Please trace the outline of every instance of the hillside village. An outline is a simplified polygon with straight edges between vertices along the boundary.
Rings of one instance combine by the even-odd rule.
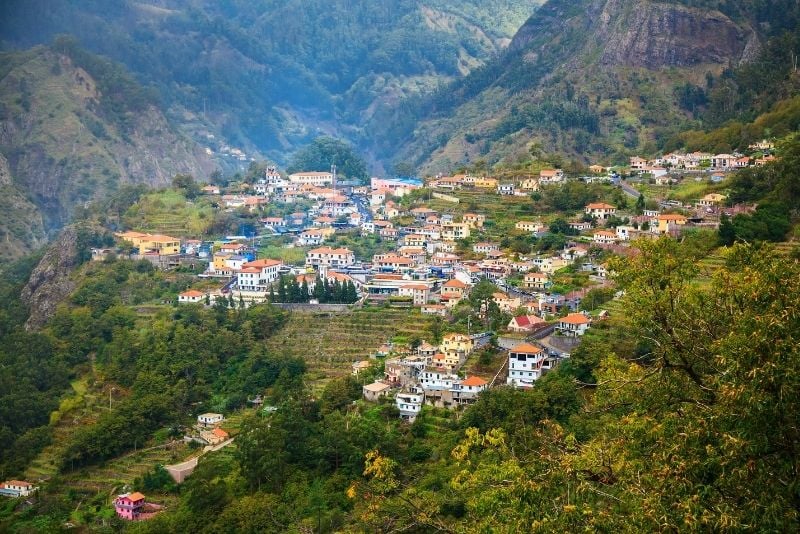
[[[439,339],[400,345],[376,338],[376,350],[353,364],[353,375],[378,367],[378,381],[363,385],[363,397],[370,402],[392,396],[402,418],[413,421],[424,403],[453,409],[472,403],[484,389],[502,384],[526,389],[570,354],[586,330],[609,314],[601,306],[615,295],[609,275],[609,259],[631,254],[630,241],[668,235],[676,238],[693,228],[717,229],[722,216],[753,212],[754,205],[729,205],[723,190],[726,173],[748,166],[759,166],[774,160],[772,142],[753,144],[750,154],[669,154],[650,160],[633,156],[626,168],[591,165],[587,174],[570,175],[554,167],[503,179],[470,173],[431,177],[424,180],[372,178],[367,187],[338,179],[335,172],[297,172],[287,176],[270,166],[256,183],[223,188],[209,184],[200,190],[220,210],[247,213],[259,222],[249,235],[229,236],[212,241],[141,232],[134,228],[117,233],[118,249],[93,249],[94,260],[125,253],[165,269],[192,267],[199,284],[178,294],[177,303],[209,306],[218,302],[235,308],[265,302],[298,309],[344,312],[350,307],[377,306],[417,309],[421,314],[440,318],[453,329]],[[571,219],[559,210],[517,215],[547,192],[567,189],[570,184],[598,185],[602,197],[575,210]],[[485,347],[504,354],[492,370],[473,373],[475,355]],[[491,331],[461,330],[452,319],[465,314],[478,325],[497,324]],[[292,252],[295,261],[264,255],[265,242]],[[371,242],[374,253],[363,257],[343,243]],[[703,193],[680,202],[667,193],[675,189]],[[556,236],[553,247],[527,247],[531,239],[546,242]],[[477,286],[491,297],[483,301],[470,297]]]

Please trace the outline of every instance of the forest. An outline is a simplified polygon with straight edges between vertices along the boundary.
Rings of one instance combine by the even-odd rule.
[[[126,392],[112,410],[71,438],[61,462],[64,473],[118,454],[158,429],[180,426],[195,408],[224,410],[242,405],[248,395],[264,392],[275,411],[251,414],[241,422],[234,449],[207,456],[187,482],[176,488],[156,466],[141,482],[156,501],[160,494],[178,497],[177,505],[149,521],[127,526],[133,532],[221,531],[233,528],[240,532],[315,531],[560,531],[584,529],[613,531],[762,529],[784,531],[798,528],[798,430],[793,416],[800,407],[799,288],[783,283],[800,277],[800,263],[765,245],[735,245],[723,251],[724,263],[708,282],[697,283],[697,247],[664,238],[638,243],[639,255],[611,265],[626,296],[611,310],[627,310],[594,327],[573,356],[527,391],[495,387],[462,413],[426,408],[411,426],[400,422],[393,404],[360,402],[360,384],[349,377],[332,380],[315,396],[304,385],[304,361],[264,353],[259,342],[279,331],[286,314],[267,305],[238,310],[221,303],[208,309],[188,305],[142,319],[125,306],[138,291],[169,292],[172,284],[137,264],[120,262],[90,267],[91,275],[41,334],[24,334],[18,327],[25,310],[11,303],[3,308],[3,348],[3,377],[13,361],[29,380],[16,380],[18,396],[51,399],[33,407],[17,401],[16,407],[32,410],[28,429],[3,458],[5,473],[18,472],[25,460],[19,453],[46,441],[47,408],[55,405],[68,377],[92,364],[103,378]],[[0,525],[22,532],[30,525],[55,525],[66,520],[75,503],[57,489],[58,477],[23,517],[7,509],[0,514]],[[16,418],[6,412],[0,420],[9,433]],[[46,375],[53,362],[60,362],[59,374]]]

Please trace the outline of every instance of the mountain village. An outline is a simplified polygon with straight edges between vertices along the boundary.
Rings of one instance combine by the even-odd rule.
[[[467,174],[431,177],[425,180],[372,178],[368,187],[337,179],[335,166],[330,172],[300,172],[285,176],[272,166],[250,187],[203,186],[202,195],[216,199],[218,209],[262,214],[268,206],[278,206],[287,215],[259,217],[260,226],[249,234],[208,241],[139,232],[134,229],[116,233],[121,249],[93,249],[94,260],[128,250],[133,257],[146,259],[164,269],[191,264],[206,289],[189,288],[178,295],[178,304],[245,306],[266,301],[288,307],[336,311],[367,305],[418,309],[421,314],[447,318],[479,283],[492,283],[491,302],[480,305],[475,320],[486,319],[490,304],[509,319],[499,332],[446,332],[437,344],[421,340],[409,347],[375,339],[376,351],[351,365],[354,376],[373,366],[382,366],[382,377],[362,387],[367,402],[392,397],[401,417],[412,422],[424,403],[453,409],[472,403],[484,389],[502,384],[525,389],[567,357],[594,322],[603,320],[609,312],[582,303],[594,288],[613,292],[607,260],[631,254],[630,240],[668,235],[677,237],[690,228],[718,228],[721,216],[751,212],[753,205],[725,206],[726,195],[712,192],[686,202],[663,199],[643,205],[642,186],[666,191],[681,184],[719,184],[730,171],[771,161],[773,146],[766,140],[751,147],[751,154],[668,154],[650,161],[632,156],[627,168],[588,167],[589,175],[569,176],[560,169],[544,168],[537,174],[505,179]],[[509,220],[503,206],[527,203],[545,188],[558,188],[571,181],[606,184],[624,203],[589,202],[567,224],[570,237],[562,249],[524,254],[509,246],[507,235],[545,237],[556,220],[553,214]],[[506,353],[501,366],[489,375],[472,374],[467,364],[471,355],[488,346]],[[282,238],[286,248],[303,251],[304,262],[291,263],[259,254],[258,241],[277,237]],[[378,239],[386,249],[369,257],[359,257],[348,247],[331,245],[338,235]],[[493,198],[491,208],[469,205],[469,194]],[[208,289],[208,281],[217,281],[216,289]]]

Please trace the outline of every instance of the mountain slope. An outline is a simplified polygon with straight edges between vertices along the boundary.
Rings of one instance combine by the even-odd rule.
[[[684,127],[697,118],[682,104],[681,89],[687,87],[700,89],[733,67],[754,59],[766,39],[789,28],[797,31],[797,5],[783,0],[744,2],[620,0],[551,0],[541,7],[518,32],[502,57],[405,112],[407,116],[424,119],[419,125],[399,117],[383,120],[395,125],[388,135],[377,139],[377,152],[387,155],[403,139],[400,158],[422,166],[427,171],[445,171],[461,163],[483,157],[493,162],[527,157],[532,146],[575,155],[604,156],[621,160],[628,152],[654,149],[656,139]]]
[[[3,216],[0,220],[0,263],[26,255],[43,244],[46,237],[42,217],[36,207],[14,183],[11,176],[7,161],[4,156],[0,153],[0,212]]]
[[[7,185],[32,200],[38,210],[32,210],[29,221],[40,221],[32,233],[41,238],[41,219],[46,230],[58,228],[70,220],[76,209],[88,201],[103,198],[123,183],[142,183],[154,186],[167,184],[175,173],[186,172],[201,176],[210,171],[209,164],[196,145],[180,136],[169,124],[148,92],[130,79],[119,67],[79,50],[71,50],[72,57],[42,46],[25,52],[0,54],[0,152],[7,161],[12,179],[6,179]],[[36,239],[24,237],[25,230],[16,232],[18,238],[32,246],[38,244]]]
[[[370,135],[362,129],[363,123],[383,107],[392,107],[404,97],[428,90],[471,71],[501,51],[541,0],[401,0],[390,2],[335,0],[217,0],[83,1],[11,0],[0,7],[0,36],[18,47],[50,42],[58,33],[72,33],[88,48],[123,63],[144,82],[156,86],[175,117],[189,124],[200,134],[207,128],[223,134],[229,141],[248,149],[255,148],[282,162],[288,152],[322,132],[345,135],[357,143]]]

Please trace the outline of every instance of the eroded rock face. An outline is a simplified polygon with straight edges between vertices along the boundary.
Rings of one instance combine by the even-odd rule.
[[[757,44],[752,30],[740,26],[719,11],[686,7],[675,2],[658,2],[647,0],[586,0],[580,1],[552,0],[544,6],[519,30],[508,50],[547,49],[554,43],[563,48],[562,36],[571,33],[576,43],[573,53],[581,52],[589,57],[597,56],[599,65],[612,66],[641,67],[651,69],[670,67],[689,67],[700,64],[726,64],[739,61],[750,55]],[[568,63],[570,58],[568,53],[563,59]]]
[[[720,12],[693,9],[671,4],[652,2],[625,2],[621,0],[609,0],[605,6],[596,31],[607,36],[601,64],[618,65],[655,69],[665,67],[688,67],[704,63],[725,64],[732,58],[741,58],[752,32],[742,29]]]
[[[70,274],[79,265],[78,250],[78,229],[74,226],[68,226],[61,232],[59,236],[50,246],[32,273],[28,282],[22,291],[21,296],[24,303],[29,307],[30,315],[26,325],[26,329],[33,330],[40,328],[53,316],[59,303],[63,301],[75,288],[75,284],[70,278]]]

